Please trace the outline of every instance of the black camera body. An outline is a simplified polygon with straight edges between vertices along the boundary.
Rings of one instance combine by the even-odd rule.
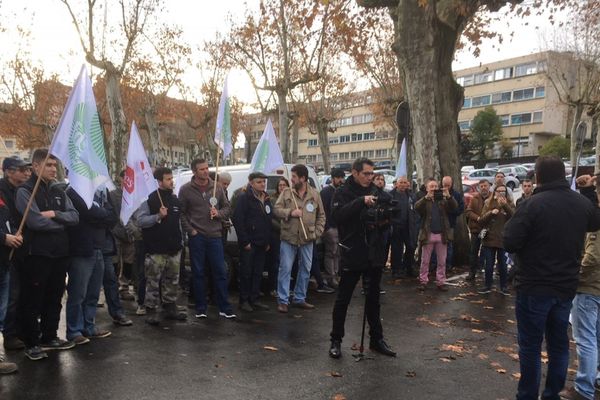
[[[377,198],[375,205],[367,209],[365,214],[364,219],[368,227],[379,227],[382,225],[389,224],[392,218],[399,210],[397,209],[398,201],[388,195],[384,196],[379,195]]]
[[[441,189],[436,189],[438,190],[434,190],[434,201],[438,202],[443,200],[444,198],[443,194],[443,190]]]

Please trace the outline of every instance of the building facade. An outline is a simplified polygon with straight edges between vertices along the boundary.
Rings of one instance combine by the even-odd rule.
[[[548,77],[547,70],[557,59],[569,55],[552,52],[541,52],[535,54],[509,59],[472,68],[455,71],[456,80],[464,89],[464,103],[458,119],[461,132],[468,133],[473,120],[478,112],[489,106],[494,108],[502,121],[503,137],[513,144],[513,156],[526,156],[537,155],[542,146],[549,140],[557,135],[568,136],[572,122],[572,113],[567,105],[560,103],[557,93]],[[499,143],[490,156],[499,157],[500,148]]]

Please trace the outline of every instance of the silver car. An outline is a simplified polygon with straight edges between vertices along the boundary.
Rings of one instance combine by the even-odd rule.
[[[485,179],[489,181],[493,185],[495,180],[495,176],[498,170],[494,169],[477,169],[471,171],[463,177],[463,180],[477,180]],[[513,190],[520,186],[519,180],[517,178],[505,175],[505,180],[506,186]]]

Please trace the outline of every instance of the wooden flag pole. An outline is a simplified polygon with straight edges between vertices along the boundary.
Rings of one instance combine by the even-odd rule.
[[[308,240],[308,236],[303,222],[302,217],[299,218],[301,226],[305,239]],[[297,202],[294,195],[296,195],[295,194],[294,190],[290,188],[290,190],[292,194],[292,198],[295,205],[296,209],[299,209]]]
[[[220,156],[220,148],[218,145],[217,150],[217,155],[215,173],[215,177],[213,191],[213,195],[212,197],[216,199],[216,193],[218,177],[218,172]],[[211,219],[213,219],[212,215],[211,214]],[[214,206],[211,204],[212,207],[216,207]]]
[[[160,193],[160,188],[157,188],[157,193],[161,206],[161,208],[164,208],[165,207],[163,202],[162,197]]]
[[[41,173],[39,173],[35,184],[27,205],[17,231],[16,236],[22,235],[22,232],[29,212],[38,189],[40,184],[42,175],[44,171],[46,164],[50,156],[50,152],[49,150],[42,164]],[[15,249],[13,248],[8,256],[11,261],[14,254]]]

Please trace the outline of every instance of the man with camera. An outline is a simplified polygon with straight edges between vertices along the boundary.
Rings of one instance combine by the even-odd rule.
[[[355,286],[363,274],[367,285],[364,289],[366,296],[366,314],[370,329],[370,349],[385,355],[396,356],[384,340],[380,316],[380,282],[383,268],[387,256],[383,240],[377,240],[379,235],[389,223],[384,217],[376,205],[379,203],[378,198],[372,194],[378,192],[372,182],[374,165],[372,161],[366,158],[359,158],[352,164],[352,175],[347,179],[345,184],[335,192],[332,202],[332,216],[338,226],[341,255],[341,276],[338,293],[333,310],[333,325],[331,333],[331,346],[329,350],[330,358],[341,358],[341,344],[344,333],[344,326],[347,311]],[[379,220],[381,213],[384,218]]]

